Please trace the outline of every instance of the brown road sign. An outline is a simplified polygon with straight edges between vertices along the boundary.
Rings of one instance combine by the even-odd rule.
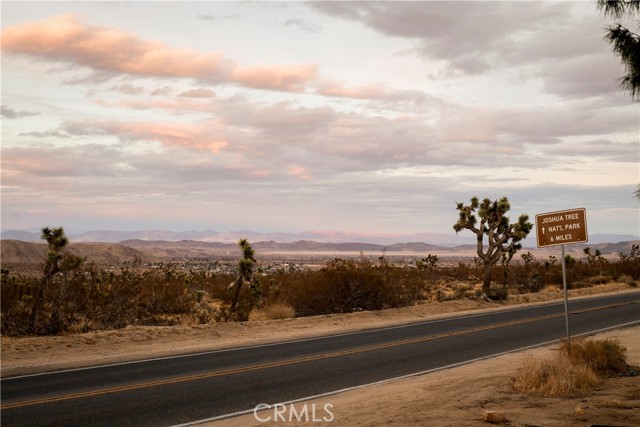
[[[582,208],[541,214],[536,215],[536,222],[537,246],[541,247],[574,243],[588,242],[586,215],[586,210]]]

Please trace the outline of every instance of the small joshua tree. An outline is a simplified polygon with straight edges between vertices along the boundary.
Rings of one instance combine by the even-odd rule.
[[[48,253],[44,268],[42,282],[33,300],[28,326],[29,333],[33,333],[35,329],[36,318],[44,297],[44,292],[47,285],[57,273],[61,271],[61,264],[63,257],[63,249],[68,245],[68,240],[62,227],[54,228],[44,227],[41,231],[41,238],[47,241],[48,247]]]
[[[233,293],[230,308],[230,313],[235,313],[238,305],[242,286],[246,283],[251,287],[254,294],[257,289],[257,285],[254,278],[254,267],[256,263],[255,257],[255,253],[247,239],[241,239],[238,243],[242,251],[244,257],[239,261],[238,268],[238,276],[233,287]]]
[[[521,247],[520,241],[527,237],[533,226],[526,214],[521,215],[516,223],[509,223],[509,218],[505,215],[510,209],[510,203],[506,197],[495,201],[485,198],[481,204],[477,197],[473,197],[469,205],[458,203],[456,208],[459,212],[459,218],[453,227],[457,234],[465,228],[477,235],[477,253],[484,266],[482,290],[486,293],[490,292],[491,276],[491,268],[503,257],[510,259]],[[487,249],[484,248],[484,235],[487,235]],[[478,224],[478,217],[481,222]]]

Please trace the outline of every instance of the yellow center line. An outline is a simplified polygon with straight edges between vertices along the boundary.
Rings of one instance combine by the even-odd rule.
[[[1,405],[0,409],[4,410],[81,398],[90,397],[180,383],[254,371],[258,370],[291,365],[305,362],[321,360],[336,357],[361,353],[400,346],[426,342],[448,337],[489,330],[564,316],[564,313],[560,313],[498,323],[490,325],[471,328],[424,337],[407,339],[350,349],[302,357],[281,361],[254,365],[212,372],[141,383],[98,390],[74,393],[23,401]],[[572,314],[576,314],[621,306],[638,302],[629,302],[586,309],[572,312]]]

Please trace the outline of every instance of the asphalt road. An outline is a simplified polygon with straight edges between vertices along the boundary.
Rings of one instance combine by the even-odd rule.
[[[566,335],[563,302],[466,316],[347,334],[144,361],[1,379],[1,421],[4,426],[169,426],[251,410],[259,403],[271,404],[285,402],[402,376],[424,372],[562,339]],[[634,323],[640,324],[640,292],[569,301],[571,336]]]

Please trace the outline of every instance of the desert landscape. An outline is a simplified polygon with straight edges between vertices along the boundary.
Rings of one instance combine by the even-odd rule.
[[[432,426],[485,425],[485,412],[492,411],[503,417],[502,425],[525,426],[579,426],[595,424],[633,426],[640,422],[640,389],[637,378],[612,378],[602,381],[599,386],[576,397],[563,398],[538,396],[514,392],[510,383],[525,354],[552,358],[556,345],[501,356],[427,374],[313,399],[299,404],[333,405],[334,421],[325,425],[371,426],[383,425],[420,426],[427,422]],[[490,310],[503,310],[524,302],[524,297],[510,299],[506,304],[471,301],[455,301],[437,302],[374,312],[362,312],[277,320],[255,320],[239,323],[221,323],[206,325],[155,327],[130,327],[119,330],[46,337],[2,338],[2,377],[181,354],[343,333]],[[617,339],[627,350],[627,363],[640,366],[640,326],[597,334],[594,339]],[[623,284],[608,284],[570,292],[572,299],[601,293],[620,292],[638,292]],[[214,426],[264,426],[251,414],[203,424]],[[561,298],[561,293],[549,291],[530,296],[529,305]],[[290,426],[290,422],[270,423],[266,425]]]
[[[81,332],[72,330],[48,336],[2,336],[1,373],[3,378],[52,371],[131,361],[344,333],[445,318],[457,315],[509,309],[516,306],[529,306],[560,300],[564,294],[558,284],[548,283],[531,293],[513,285],[503,299],[495,300],[479,296],[480,280],[473,272],[473,254],[466,245],[445,251],[435,267],[443,276],[433,276],[434,270],[423,271],[423,279],[436,284],[438,297],[417,301],[406,306],[297,317],[292,314],[275,319],[262,309],[252,310],[248,319],[239,322],[217,321],[198,322],[187,315],[178,324],[158,325],[132,324],[121,328]],[[299,405],[331,405],[334,425],[362,426],[385,425],[419,426],[485,425],[487,417],[502,425],[543,426],[582,426],[585,422],[627,426],[640,423],[640,391],[635,377],[605,378],[594,388],[574,396],[550,397],[513,391],[512,382],[525,356],[550,357],[557,353],[557,344],[495,357],[418,376],[395,380],[295,403]],[[135,261],[136,268],[152,272],[160,268],[178,271],[212,269],[211,276],[233,277],[241,251],[234,247],[206,244],[202,242],[128,242],[119,243],[83,243],[70,245],[69,251],[86,260],[99,261],[102,269],[124,271]],[[378,263],[391,262],[395,269],[417,271],[416,261],[431,259],[432,253],[416,250],[416,245],[405,245],[405,251],[370,253],[354,250],[331,253],[316,243],[317,251],[309,251],[309,244],[286,246],[287,251],[278,251],[273,243],[258,245],[264,251],[257,254],[264,276],[298,271],[322,271],[340,255],[374,272]],[[47,245],[2,240],[3,265],[22,272],[26,276],[40,274]],[[571,299],[609,293],[638,293],[636,282],[623,275],[622,280],[588,281],[588,277],[604,277],[606,270],[591,271],[583,284],[568,291]],[[640,365],[640,326],[596,334],[595,339],[615,339],[626,348],[628,365]],[[218,421],[206,421],[205,426],[263,426],[267,411],[256,415],[252,413]],[[608,260],[593,265],[610,265],[620,261],[620,253],[632,252],[636,241],[600,246]],[[571,253],[580,260],[578,265],[586,269],[588,262],[583,248],[574,248]],[[468,277],[454,279],[451,275],[465,264]],[[529,253],[534,261],[552,251]],[[290,426],[290,421],[267,424]],[[210,305],[220,304],[205,296]],[[519,261],[516,268],[524,269]]]
[[[640,284],[638,105],[640,98],[640,1],[192,1],[99,1],[2,1],[2,117],[0,267],[0,363],[2,424],[14,427],[191,425],[283,427],[368,426],[640,426],[640,319],[637,312]],[[246,402],[299,399],[253,412]],[[568,336],[570,319],[576,319],[574,340],[561,340],[562,319]],[[298,415],[313,407],[311,418],[281,418],[278,409]]]

